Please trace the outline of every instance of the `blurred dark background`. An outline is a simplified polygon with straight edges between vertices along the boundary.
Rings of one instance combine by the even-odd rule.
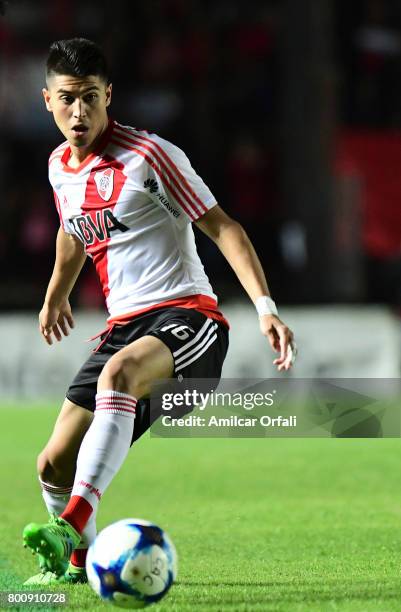
[[[154,131],[183,148],[224,209],[243,224],[252,239],[264,265],[273,295],[279,303],[384,302],[399,308],[401,298],[401,2],[389,0],[270,0],[241,2],[230,0],[161,0],[100,2],[89,0],[52,0],[38,2],[8,1],[5,14],[0,17],[0,191],[0,266],[0,310],[39,308],[53,264],[55,235],[58,221],[47,176],[47,156],[63,139],[43,105],[41,89],[44,85],[44,65],[49,45],[55,39],[84,36],[101,43],[111,63],[114,91],[111,115],[122,123]],[[210,240],[197,234],[200,252],[213,285],[223,300],[240,294],[238,283]],[[81,307],[102,307],[102,298],[91,265],[86,266],[72,300]]]

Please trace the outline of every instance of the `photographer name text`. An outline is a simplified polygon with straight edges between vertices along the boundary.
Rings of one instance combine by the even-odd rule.
[[[220,417],[212,416],[206,418],[195,415],[190,415],[183,418],[174,418],[169,415],[164,415],[162,418],[162,425],[166,427],[189,427],[193,428],[202,427],[255,427],[259,425],[263,427],[281,428],[296,427],[297,417],[294,415],[285,417],[281,415],[274,417],[267,415],[263,415],[260,417],[243,417],[235,415],[228,417]]]

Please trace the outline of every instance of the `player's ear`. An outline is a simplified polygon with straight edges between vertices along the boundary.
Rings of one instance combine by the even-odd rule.
[[[108,107],[109,106],[111,102],[112,89],[112,85],[113,84],[109,83],[106,88],[106,107]]]
[[[42,92],[45,102],[46,107],[49,112],[52,112],[52,110],[50,102],[50,95],[49,91],[45,88],[44,89],[43,87]]]

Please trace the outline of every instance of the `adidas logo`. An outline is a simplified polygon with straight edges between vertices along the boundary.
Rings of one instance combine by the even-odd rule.
[[[157,192],[158,188],[157,182],[153,179],[148,179],[144,181],[144,186],[145,188],[150,190],[151,193],[153,193]]]

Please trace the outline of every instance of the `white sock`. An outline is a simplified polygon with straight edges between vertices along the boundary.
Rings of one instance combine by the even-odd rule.
[[[82,517],[81,509],[83,504],[77,506],[77,498],[84,498],[96,513],[100,498],[120,468],[129,450],[132,438],[137,400],[130,395],[111,390],[99,392],[96,396],[96,408],[93,420],[82,442],[78,456],[76,473],[70,502],[63,516],[79,530]],[[84,518],[81,523],[86,523]]]
[[[60,516],[66,507],[71,495],[72,487],[60,487],[44,482],[39,478],[40,485],[42,489],[42,496],[49,514],[53,513]],[[81,541],[77,549],[87,549],[94,540],[97,534],[96,523],[96,513],[94,512],[90,517],[81,535]]]
[[[40,485],[42,489],[42,496],[49,514],[55,514],[58,516],[62,513],[70,498],[72,487],[61,487],[50,484],[43,481],[39,478]]]

